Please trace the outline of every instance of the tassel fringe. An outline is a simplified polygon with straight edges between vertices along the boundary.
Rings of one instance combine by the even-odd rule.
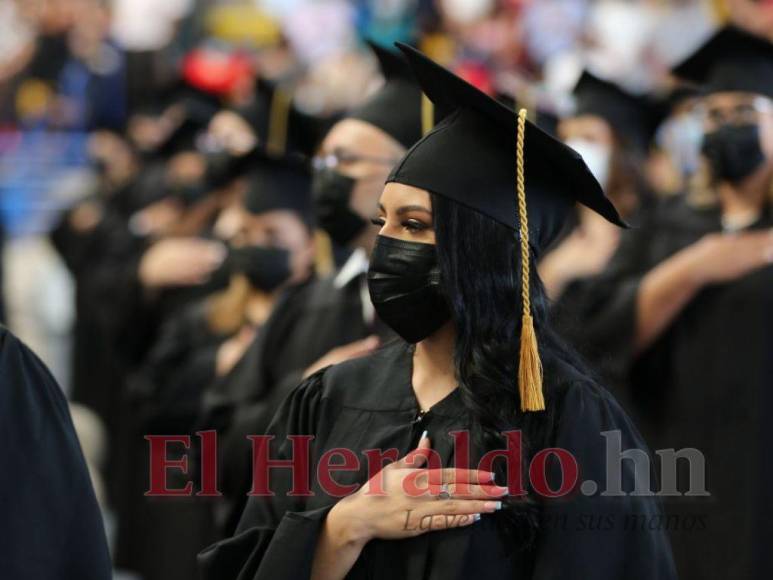
[[[543,393],[543,370],[539,354],[537,340],[532,317],[528,314],[523,314],[520,344],[519,375],[518,380],[521,405],[521,410],[525,412],[545,410],[545,403]]]

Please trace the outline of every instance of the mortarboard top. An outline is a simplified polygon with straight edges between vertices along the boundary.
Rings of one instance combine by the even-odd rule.
[[[658,117],[655,104],[645,97],[631,94],[614,83],[596,76],[585,69],[580,77],[573,90],[576,105],[574,116],[591,115],[600,117],[606,121],[623,141],[638,149],[646,152],[656,129]]]
[[[558,131],[559,117],[548,109],[539,107],[539,104],[535,103],[535,109],[528,111],[533,122],[541,129],[550,135],[556,138]],[[501,92],[497,92],[494,96],[495,99],[507,107],[513,109],[517,109],[517,98],[509,93]]]
[[[722,92],[745,92],[758,94],[773,98],[773,44],[767,40],[742,30],[734,26],[725,26],[718,31],[693,54],[672,70],[676,76],[700,85],[707,93]]]
[[[522,312],[518,377],[521,410],[525,412],[545,410],[542,367],[530,303],[530,250],[537,254],[558,236],[576,201],[582,203],[615,224],[625,225],[580,156],[570,148],[526,120],[526,112],[522,109],[518,114],[482,92],[411,47],[398,43],[413,69],[421,88],[434,104],[437,116],[442,119],[433,129],[412,147],[386,180],[416,187],[450,199],[516,230],[519,234]]]
[[[411,47],[399,44],[409,61],[423,90],[434,104],[439,121],[435,128],[417,143],[393,170],[388,180],[415,186],[452,199],[514,229],[519,229],[516,193],[516,138],[517,114]],[[526,192],[531,245],[537,254],[555,239],[576,202],[582,203],[615,224],[625,225],[578,153],[527,121],[524,147]]]
[[[405,147],[409,148],[420,139],[423,133],[423,114],[422,93],[417,84],[410,66],[400,54],[369,41],[368,44],[378,60],[380,69],[385,81],[383,86],[363,104],[351,111],[346,117],[361,120],[377,127],[385,132]]]

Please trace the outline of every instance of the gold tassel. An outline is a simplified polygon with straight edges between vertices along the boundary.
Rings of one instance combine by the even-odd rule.
[[[270,154],[278,157],[286,154],[287,135],[288,129],[291,98],[289,94],[277,87],[276,87],[272,96],[270,107],[269,122],[266,149]]]
[[[421,103],[421,113],[422,135],[425,135],[433,129],[434,123],[434,103],[422,92]]]
[[[524,145],[527,109],[520,109],[518,116],[517,151],[517,190],[520,236],[522,287],[522,325],[521,329],[518,378],[521,410],[525,412],[546,410],[543,392],[543,371],[530,306],[530,274],[528,217],[526,207],[524,154]]]

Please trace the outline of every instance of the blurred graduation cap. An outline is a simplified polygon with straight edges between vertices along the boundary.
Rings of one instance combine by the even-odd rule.
[[[283,87],[264,78],[259,78],[256,83],[256,98],[251,104],[234,110],[250,124],[262,149],[271,155],[280,157],[293,152],[301,153],[307,156],[312,156],[327,131],[337,119],[333,116],[323,117],[306,114],[295,107],[292,102],[292,94]]]
[[[525,411],[543,410],[542,371],[530,309],[529,288],[530,250],[537,255],[558,235],[576,202],[582,203],[616,225],[625,226],[612,203],[605,196],[600,185],[577,153],[527,120],[523,109],[517,114],[409,46],[398,44],[410,63],[421,87],[434,104],[440,121],[435,128],[414,145],[394,169],[387,180],[420,188],[445,197],[485,215],[517,232],[521,250],[522,331],[520,347],[519,380],[521,409]]]
[[[368,45],[378,60],[380,69],[385,81],[383,86],[363,104],[349,113],[345,117],[361,120],[377,127],[392,137],[406,148],[412,147],[433,125],[433,113],[430,101],[424,98],[410,67],[404,58],[398,53],[369,41]]]
[[[243,154],[232,154],[225,151],[217,151],[208,155],[207,181],[212,188],[222,187],[232,181],[249,173],[255,164],[264,163],[267,158],[281,159],[299,157],[305,158],[311,156],[329,128],[335,121],[335,117],[318,117],[301,112],[292,103],[291,94],[282,87],[265,79],[259,79],[256,83],[256,96],[254,101],[248,105],[231,110],[243,118],[250,126],[257,142],[253,149]]]
[[[773,98],[773,43],[765,39],[731,25],[722,28],[718,31],[692,55],[673,69],[673,73],[677,76],[701,86],[705,92],[745,92],[758,94]]]
[[[658,113],[656,105],[646,97],[634,95],[622,89],[618,85],[584,70],[573,90],[576,108],[573,116],[588,115],[597,116],[605,120],[621,140],[640,151],[646,152],[657,127],[658,121]]]
[[[256,152],[251,155],[252,162],[247,174],[248,186],[244,200],[245,209],[254,214],[259,214],[274,210],[288,210],[296,213],[309,227],[313,227],[314,215],[311,197],[311,169],[307,159],[299,155],[291,155],[280,157]]]

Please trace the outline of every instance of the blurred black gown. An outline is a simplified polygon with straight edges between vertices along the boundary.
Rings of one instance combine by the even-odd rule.
[[[672,517],[671,537],[681,580],[699,580],[722,577],[760,580],[773,578],[773,504],[768,493],[773,484],[772,433],[768,426],[773,408],[773,267],[769,266],[731,282],[704,288],[683,310],[650,348],[636,356],[633,348],[636,319],[636,298],[642,278],[656,265],[709,233],[722,231],[718,208],[694,209],[682,198],[664,201],[639,228],[624,232],[621,244],[606,271],[598,277],[572,283],[556,307],[561,309],[564,323],[573,319],[573,344],[591,359],[610,382],[620,388],[648,444],[654,449],[698,448],[705,456],[706,486],[710,496],[664,498],[665,511]],[[685,461],[678,470],[678,489],[683,493],[690,489]],[[771,207],[749,229],[764,229],[773,226]]]
[[[393,336],[380,320],[367,321],[364,316],[361,291],[366,276],[362,273],[340,286],[335,285],[335,276],[314,280],[288,290],[239,362],[227,376],[217,380],[205,394],[200,429],[217,429],[222,460],[221,489],[225,497],[218,518],[223,537],[232,535],[245,504],[250,482],[250,445],[246,435],[264,433],[281,402],[301,380],[304,371],[332,349],[364,338],[374,333],[384,338]]]
[[[7,580],[109,580],[112,574],[104,527],[87,469],[64,396],[54,379],[39,359],[4,327],[0,326],[0,492],[0,577]]]
[[[368,543],[347,577],[353,579],[404,579],[533,578],[537,579],[654,580],[675,578],[670,549],[663,531],[643,529],[634,522],[657,520],[660,512],[656,498],[630,496],[603,498],[577,495],[567,500],[545,501],[540,508],[544,523],[533,547],[527,549],[506,540],[493,522],[497,515],[488,515],[472,526],[432,532],[407,540],[375,540]],[[355,450],[396,448],[401,456],[416,447],[421,432],[427,428],[434,449],[439,453],[444,467],[452,466],[455,459],[449,430],[472,429],[471,458],[474,466],[485,450],[477,448],[474,423],[457,388],[421,417],[411,382],[413,347],[399,341],[371,355],[320,370],[299,385],[285,400],[273,420],[268,433],[277,437],[270,458],[288,458],[292,454],[287,435],[313,435],[309,460],[312,475],[322,453],[338,446]],[[321,491],[317,477],[311,477],[312,497],[287,497],[292,477],[287,469],[273,469],[270,482],[274,497],[251,497],[235,536],[203,551],[199,558],[205,580],[309,579],[316,541],[325,517],[336,500]],[[566,448],[580,463],[580,479],[595,479],[603,490],[605,478],[605,446],[601,431],[620,430],[623,449],[645,447],[634,427],[609,394],[591,383],[567,364],[545,360],[546,377],[550,385],[547,403],[556,409],[556,424],[544,426],[545,444]],[[360,483],[366,480],[367,464],[363,460],[359,472],[337,472],[333,477],[339,484]],[[623,490],[632,488],[633,471],[626,461],[622,467]],[[547,476],[553,490],[559,487],[561,472],[549,467]]]

